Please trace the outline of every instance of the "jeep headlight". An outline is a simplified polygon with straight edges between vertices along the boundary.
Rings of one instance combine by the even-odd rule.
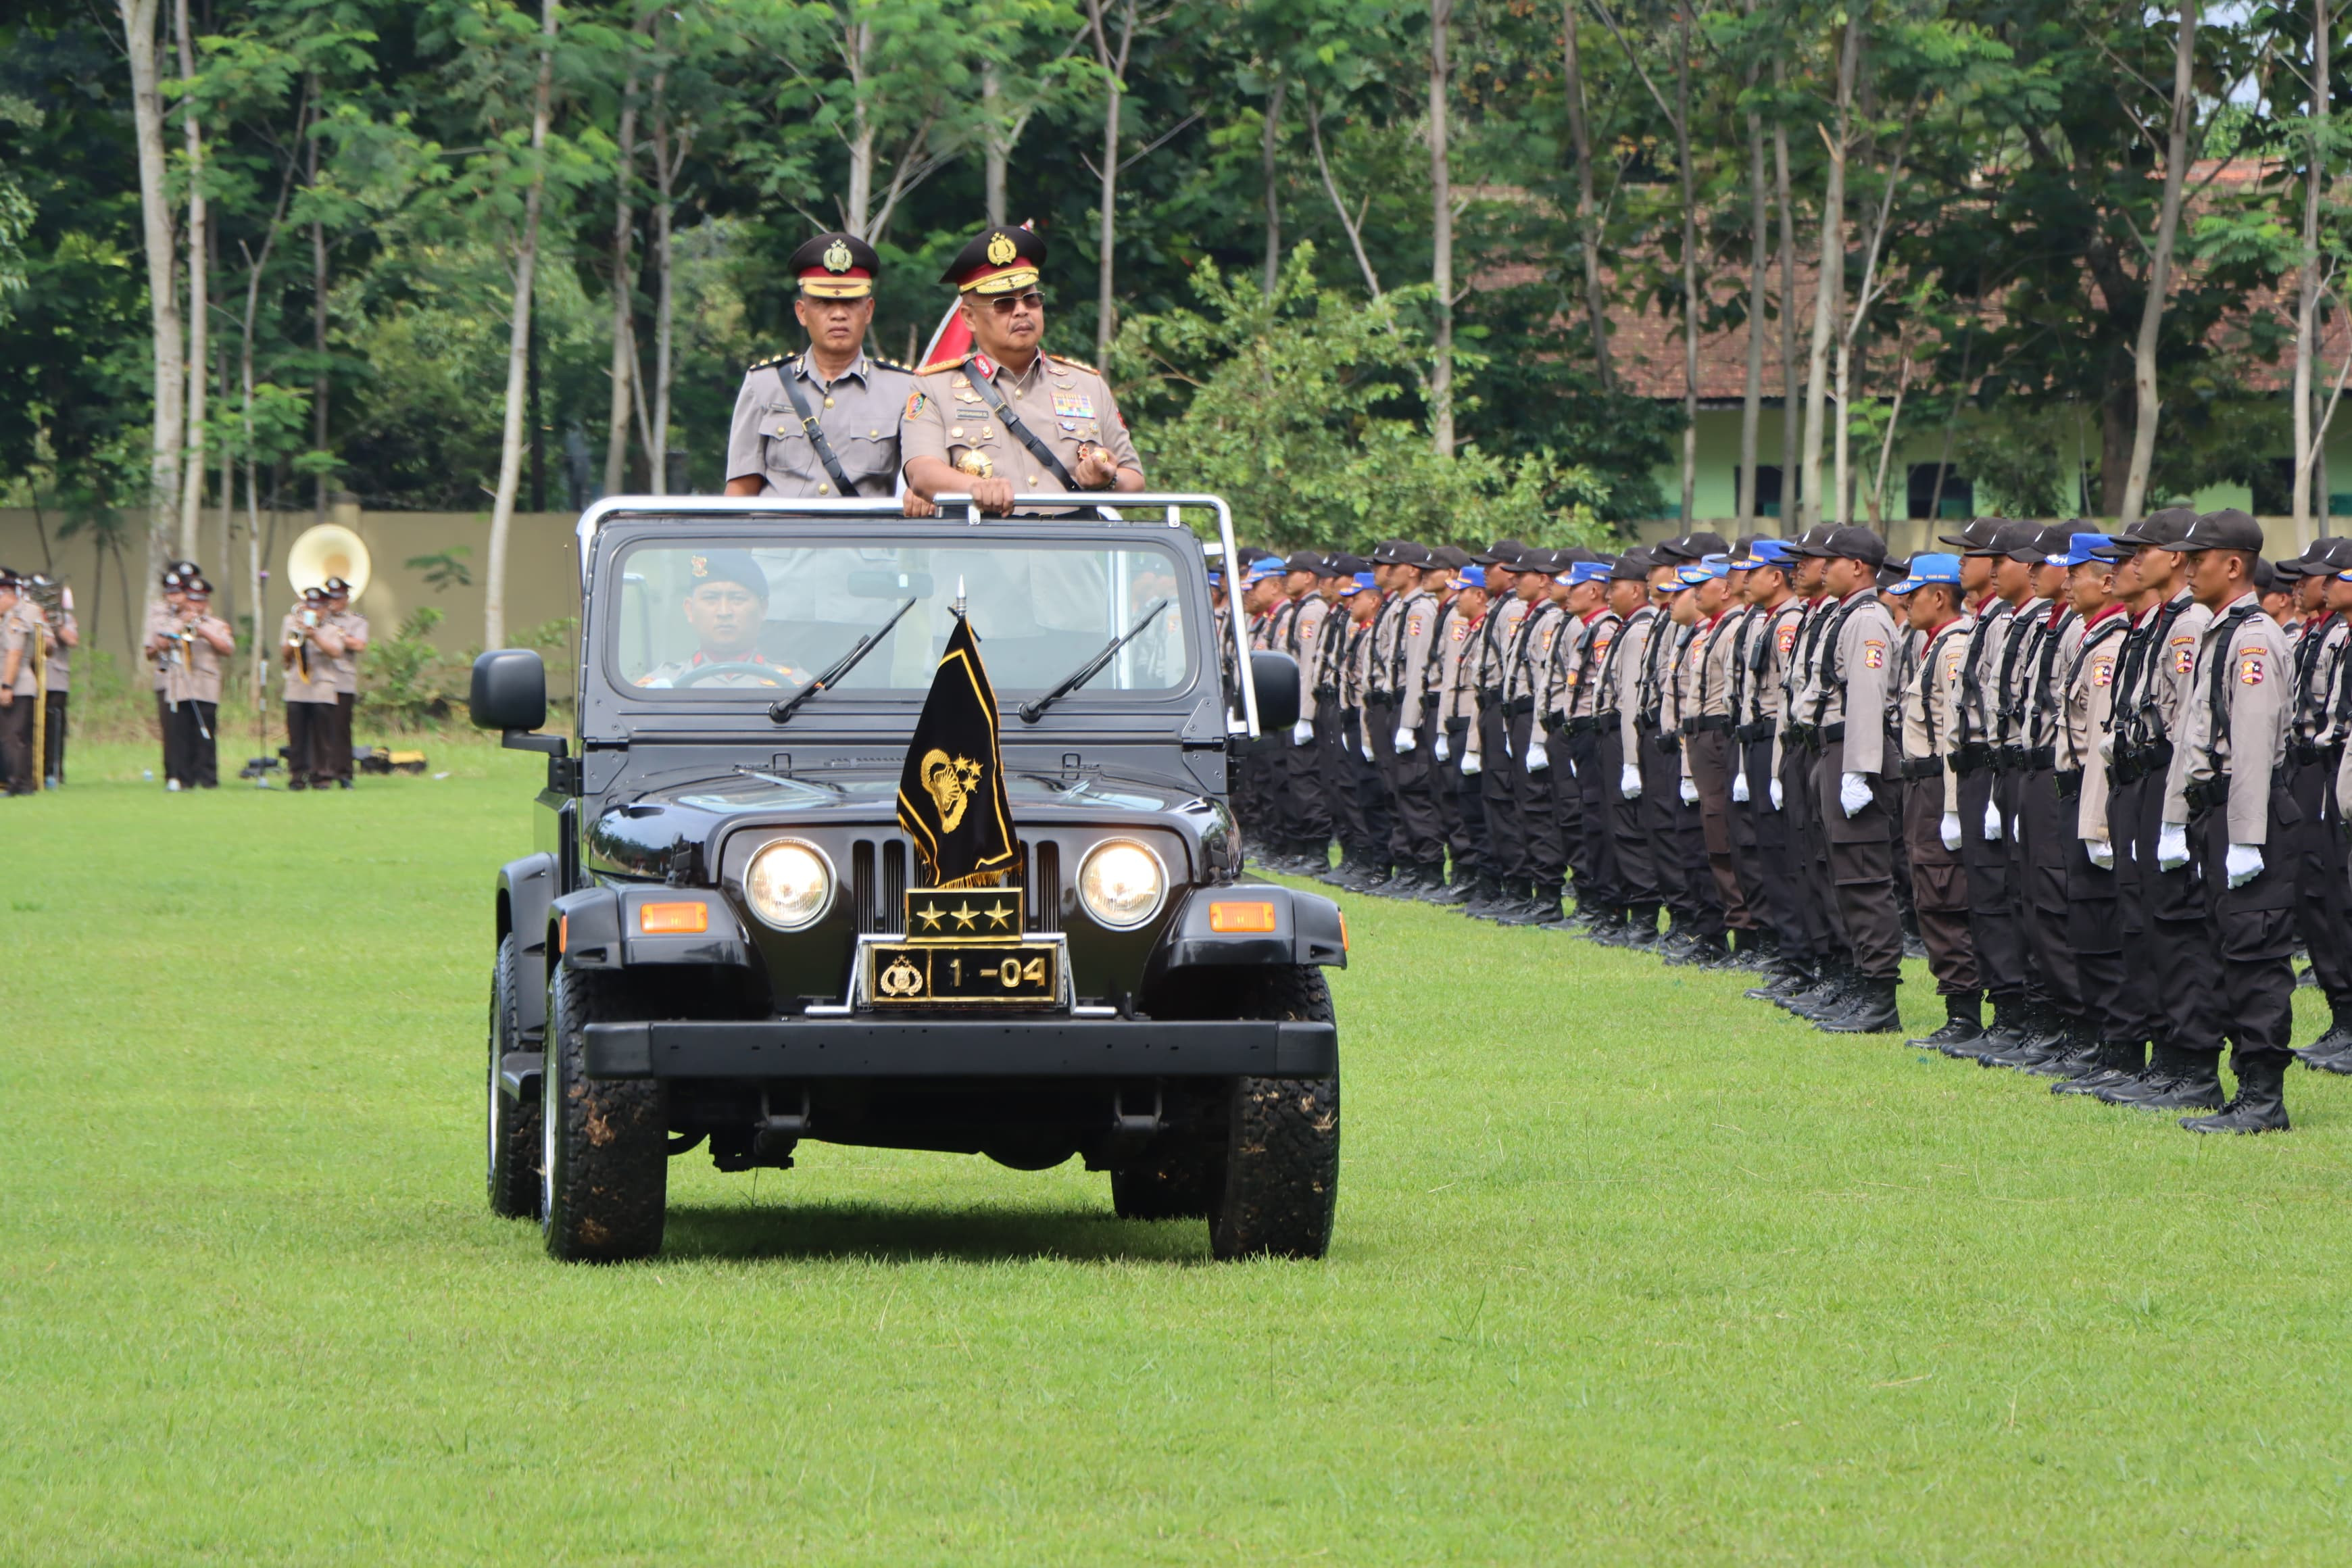
[[[830,907],[835,884],[831,866],[823,854],[812,846],[797,840],[782,839],[765,845],[753,855],[743,879],[744,893],[753,911],[763,922],[782,931],[798,931],[814,923]]]
[[[1080,899],[1090,915],[1100,924],[1114,929],[1131,929],[1144,924],[1158,912],[1167,891],[1167,874],[1157,855],[1142,845],[1130,840],[1109,840],[1095,847],[1081,863],[1077,882]]]

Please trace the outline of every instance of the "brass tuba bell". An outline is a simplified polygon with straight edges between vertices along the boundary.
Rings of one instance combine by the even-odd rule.
[[[371,562],[367,547],[353,531],[337,522],[313,525],[295,539],[289,552],[287,569],[288,582],[298,594],[311,587],[323,585],[329,578],[339,577],[349,583],[354,602],[364,593],[370,580]]]

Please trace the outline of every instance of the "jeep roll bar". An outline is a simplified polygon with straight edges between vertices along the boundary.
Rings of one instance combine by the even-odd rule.
[[[1240,613],[1238,552],[1229,503],[1213,494],[1145,491],[1089,498],[1093,492],[1015,495],[1013,506],[1095,510],[1099,520],[1144,526],[1153,525],[1145,519],[1120,515],[1121,510],[1158,509],[1157,525],[1190,531],[1181,518],[1183,508],[1211,508],[1217,517],[1218,539],[1202,543],[1203,552],[1220,558],[1226,578],[1236,682],[1242,704],[1241,715],[1228,715],[1228,732],[1258,738],[1260,731],[1246,622]],[[821,500],[710,496],[622,496],[601,499],[582,513],[575,530],[580,547],[582,584],[585,595],[595,534],[606,520],[617,515],[799,516],[817,518],[900,517],[899,498]],[[949,511],[961,507],[967,527],[999,521],[1034,521],[1038,518],[984,518],[969,494],[950,493],[935,498],[941,513],[939,521],[953,522]]]

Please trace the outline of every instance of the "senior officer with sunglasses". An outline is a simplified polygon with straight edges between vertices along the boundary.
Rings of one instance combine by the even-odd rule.
[[[1093,491],[1134,492],[1145,489],[1139,458],[1107,382],[1094,367],[1040,350],[1045,310],[1038,287],[1045,240],[1025,228],[990,228],[964,246],[941,279],[960,289],[961,313],[972,335],[973,350],[961,363],[925,370],[905,406],[900,440],[908,490],[926,499],[969,491],[986,514],[1005,515],[1015,494]]]
[[[786,262],[800,285],[793,313],[809,335],[805,350],[758,362],[748,369],[729,432],[727,495],[803,498],[887,497],[897,489],[900,459],[899,418],[914,380],[905,366],[865,353],[862,346],[872,322],[880,258],[863,239],[838,232],[818,235],[799,247]],[[934,515],[929,501],[908,494],[902,506],[908,516]]]

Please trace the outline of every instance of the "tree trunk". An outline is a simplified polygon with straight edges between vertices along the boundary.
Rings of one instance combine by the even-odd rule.
[[[2143,510],[2159,419],[2158,353],[2179,223],[2194,108],[2194,50],[2199,15],[2198,0],[2180,0],[2175,52],[2172,99],[2167,141],[2164,187],[2158,222],[2152,247],[2147,291],[2134,352],[2135,419],[2130,462],[2119,517],[2125,527],[2139,520]]]
[[[1115,51],[1111,47],[1106,16],[1108,0],[1087,0],[1097,60],[1106,75],[1106,100],[1099,196],[1097,321],[1096,339],[1097,364],[1107,364],[1116,329],[1115,292],[1116,263],[1116,205],[1124,73],[1129,60],[1137,20],[1137,0],[1126,0],[1121,16],[1119,44]]]
[[[205,150],[200,116],[193,100],[183,100],[183,127],[188,184],[188,218],[185,237],[187,259],[189,343],[185,368],[188,380],[185,428],[185,448],[179,519],[179,551],[184,559],[197,559],[205,475],[208,384],[213,372],[209,344],[209,209],[204,190]],[[195,73],[194,51],[187,0],[174,0],[174,28],[181,78],[192,82]]]
[[[1448,136],[1450,102],[1448,47],[1453,0],[1431,0],[1432,34],[1428,84],[1429,138],[1433,184],[1433,279],[1435,316],[1430,391],[1433,450],[1442,457],[1452,457],[1454,447],[1453,386],[1454,296],[1453,235]]]
[[[674,154],[672,129],[666,100],[667,69],[656,74],[654,91],[653,137],[657,194],[655,214],[655,242],[657,281],[655,328],[655,359],[650,418],[651,494],[668,495],[668,441],[671,405],[674,306],[674,226],[677,180],[691,141],[690,132],[679,132]]]
[[[1850,9],[1842,47],[1828,169],[1822,205],[1820,272],[1817,279],[1807,379],[1803,443],[1802,516],[1809,526],[1822,522],[1821,463],[1825,412],[1823,405],[1832,327],[1840,305],[1845,258],[1844,193],[1847,143],[1863,20],[1863,7]],[[1843,496],[1835,510],[1843,511]]]
[[[2303,256],[2300,268],[2293,385],[2294,463],[2292,483],[2292,508],[2296,539],[2301,539],[2315,510],[2325,519],[2325,502],[2313,506],[2313,462],[2319,447],[2313,432],[2316,409],[2314,371],[2317,352],[2317,311],[2320,289],[2319,216],[2325,198],[2326,139],[2321,128],[2329,110],[2330,19],[2327,0],[2312,0],[2311,132],[2303,227]]]
[[[2106,389],[2101,404],[2101,511],[2104,516],[2121,517],[2126,490],[2126,476],[2133,446],[2135,385],[2119,354],[2111,361]]]
[[[117,0],[123,25],[133,97],[135,142],[150,301],[153,413],[151,438],[148,501],[151,518],[147,551],[148,579],[152,583],[173,554],[180,489],[180,457],[185,433],[185,364],[175,265],[177,242],[170,207],[157,32],[160,0]]]
[[[1850,422],[1848,417],[1852,339],[1842,334],[1835,347],[1833,369],[1833,401],[1835,409],[1832,443],[1832,513],[1823,521],[1842,524],[1852,520],[1853,488],[1849,462]]]
[[[871,27],[863,21],[851,22],[846,39],[852,90],[852,132],[849,143],[848,189],[844,227],[856,237],[866,239],[872,196],[876,136],[866,96],[866,68],[872,41]]]
[[[526,369],[530,331],[537,252],[544,193],[544,151],[550,126],[553,45],[557,26],[557,0],[541,0],[541,42],[534,96],[530,144],[532,165],[525,196],[523,224],[516,253],[499,472],[488,544],[485,577],[485,647],[494,649],[505,646],[506,555],[521,468]]]
[[[1782,390],[1780,523],[1783,532],[1794,532],[1790,525],[1798,520],[1800,390],[1796,354],[1797,292],[1796,273],[1797,242],[1788,136],[1785,125],[1776,125],[1773,130],[1774,195],[1778,215],[1780,257],[1781,279],[1779,344]],[[1776,58],[1773,76],[1777,89],[1785,83],[1785,64]]]
[[[1685,365],[1685,423],[1682,444],[1682,485],[1680,517],[1686,532],[1694,521],[1697,460],[1698,356],[1701,303],[1698,295],[1696,199],[1690,131],[1691,99],[1690,81],[1693,21],[1690,0],[1683,0],[1677,7],[1678,32],[1675,132],[1682,199],[1682,263],[1684,302],[1684,343]]]
[[[983,148],[983,190],[986,222],[992,228],[1004,227],[1007,222],[1007,171],[1010,146],[1003,123],[1001,68],[992,61],[982,68],[982,81],[984,123]]]
[[[1601,277],[1591,135],[1580,69],[1577,0],[1563,0],[1564,83],[1571,147],[1577,168],[1576,229],[1597,379],[1604,395],[1616,390],[1609,347],[1606,305]]]
[[[1748,337],[1740,427],[1737,507],[1738,531],[1745,535],[1755,531],[1765,310],[1769,266],[1768,230],[1769,212],[1767,182],[1765,143],[1760,117],[1751,112],[1747,117],[1749,158],[1750,229]],[[1752,64],[1747,74],[1747,86],[1752,90],[1759,73]],[[1748,0],[1748,11],[1752,16],[1755,0]]]
[[[608,496],[624,491],[635,361],[632,329],[633,291],[630,267],[635,224],[630,187],[634,174],[637,72],[634,64],[628,72],[617,125],[615,204],[612,261],[613,279],[612,354],[610,363],[611,395],[603,489]]]
[[[1264,121],[1262,145],[1262,175],[1265,220],[1265,233],[1263,290],[1269,297],[1274,294],[1279,279],[1282,247],[1277,161],[1281,119],[1287,84],[1286,79],[1277,76],[1270,87]]]

